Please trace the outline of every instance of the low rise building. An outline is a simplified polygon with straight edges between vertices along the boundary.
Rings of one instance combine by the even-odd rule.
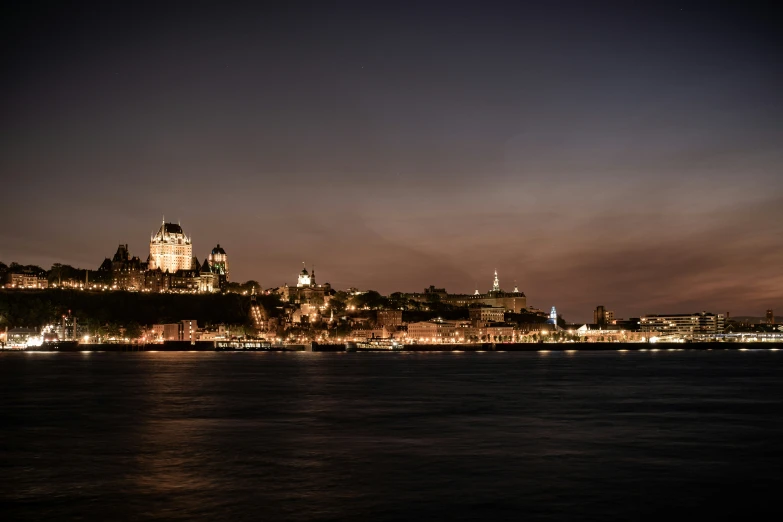
[[[407,340],[414,342],[429,343],[456,342],[458,325],[454,322],[440,321],[422,321],[408,324]]]
[[[724,327],[724,315],[704,312],[690,314],[656,314],[646,315],[640,318],[640,326],[642,332],[658,334],[662,338],[692,339],[723,333]]]
[[[155,342],[171,341],[179,339],[180,323],[171,323],[169,324],[156,324],[152,325],[151,333],[153,337],[152,341]]]
[[[48,281],[45,274],[38,274],[26,271],[24,272],[20,272],[8,273],[6,277],[6,288],[19,289],[43,289],[48,288]]]

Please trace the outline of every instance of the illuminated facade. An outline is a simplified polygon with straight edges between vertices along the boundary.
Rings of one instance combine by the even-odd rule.
[[[29,272],[25,272],[23,273],[11,273],[7,274],[6,288],[31,289],[43,289],[48,288],[48,280],[43,274],[36,274]]]
[[[193,262],[192,242],[190,238],[185,235],[180,224],[168,223],[164,220],[157,233],[152,236],[150,243],[150,255],[148,265],[149,270],[159,269],[163,272],[175,273],[179,270],[191,270]]]
[[[314,268],[312,270],[312,274],[308,274],[304,262],[303,263],[303,268],[298,277],[297,287],[300,288],[308,287],[312,287],[316,286]]]
[[[455,306],[485,305],[491,307],[501,308],[506,312],[519,313],[527,310],[526,295],[515,286],[513,292],[506,292],[501,289],[497,272],[495,271],[491,290],[483,294],[477,291],[473,294],[447,294],[441,297],[441,302]]]
[[[478,307],[469,309],[469,316],[472,322],[504,322],[505,310],[501,307]]]
[[[199,278],[199,292],[204,293],[211,293],[219,290],[220,286],[220,280],[219,275],[213,272],[212,268],[206,259],[200,269]]]
[[[409,322],[407,337],[410,341],[425,343],[437,343],[455,341],[457,340],[458,326],[456,322],[433,321]]]
[[[131,257],[128,248],[128,244],[120,244],[111,262],[112,289],[119,290],[139,291],[144,288],[145,274],[146,267],[137,256]]]
[[[277,293],[281,295],[284,301],[301,304],[310,304],[320,306],[326,305],[334,292],[328,282],[322,285],[316,284],[315,278],[314,269],[309,273],[304,266],[298,276],[296,287],[292,287],[285,284],[277,289]]]
[[[656,333],[661,337],[670,337],[688,339],[701,336],[718,334],[723,332],[725,320],[723,314],[716,314],[703,312],[691,314],[647,315],[640,318],[641,332]]]
[[[227,256],[225,250],[218,243],[207,258],[208,262],[212,272],[220,277],[221,285],[230,280],[229,277],[229,266]]]

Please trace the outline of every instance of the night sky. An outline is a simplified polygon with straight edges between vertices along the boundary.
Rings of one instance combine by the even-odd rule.
[[[294,282],[303,260],[316,267],[317,282],[382,291],[419,291],[431,284],[456,292],[489,291],[496,268],[505,291],[518,284],[531,305],[548,311],[554,304],[567,320],[591,320],[593,307],[601,303],[621,317],[702,310],[760,317],[768,307],[783,313],[783,16],[781,7],[758,7],[745,2],[574,2],[376,3],[293,2],[229,7],[225,2],[89,4],[10,1],[2,4],[2,81],[0,85],[1,261],[48,266],[56,262],[94,269],[122,243],[146,260],[149,238],[162,219],[182,223],[200,261],[219,242],[229,254],[232,280],[256,279],[266,288]]]

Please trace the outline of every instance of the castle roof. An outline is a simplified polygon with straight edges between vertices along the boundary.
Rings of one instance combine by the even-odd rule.
[[[127,247],[127,244],[120,244],[116,252],[113,257],[112,261],[116,262],[129,261],[130,257]]]
[[[179,224],[173,223],[167,223],[163,222],[157,233],[161,235],[167,234],[171,235],[176,234],[180,234],[184,235],[183,229]]]
[[[224,249],[219,245],[221,244],[217,244],[217,246],[212,250],[212,254],[221,254],[225,255],[226,253]]]

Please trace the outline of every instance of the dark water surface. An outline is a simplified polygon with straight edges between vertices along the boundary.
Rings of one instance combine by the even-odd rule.
[[[783,519],[780,504],[783,458],[783,352],[696,352],[580,353],[379,354],[253,353],[0,354],[0,519],[5,520],[355,520],[653,520],[678,515],[698,520]]]

